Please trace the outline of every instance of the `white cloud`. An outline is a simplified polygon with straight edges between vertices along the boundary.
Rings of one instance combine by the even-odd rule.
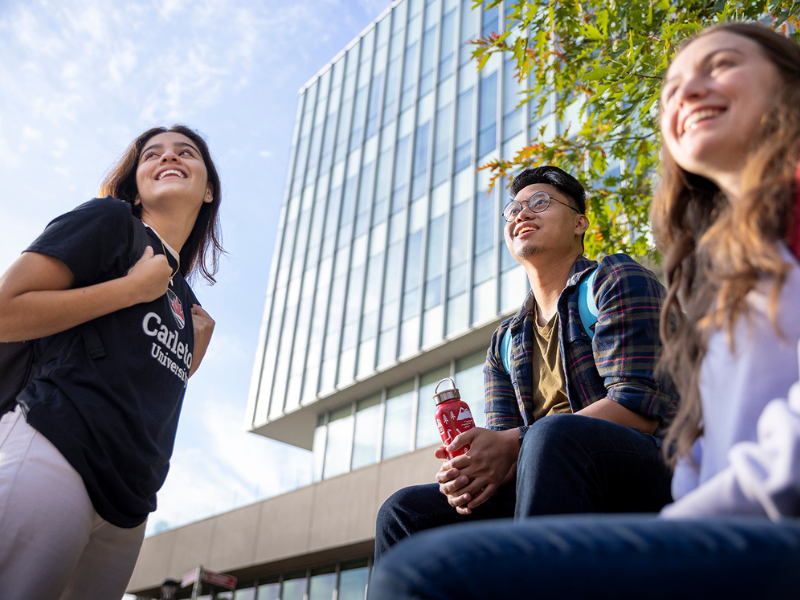
[[[159,3],[159,15],[163,20],[168,21],[176,14],[182,10],[183,6],[183,2],[180,0],[165,0]]]
[[[69,142],[65,138],[61,137],[56,137],[52,142],[53,149],[52,149],[51,153],[54,157],[59,158],[63,157],[66,151],[69,147]]]
[[[125,40],[120,43],[121,49],[110,56],[108,60],[108,71],[111,78],[115,83],[120,84],[130,76],[133,70],[137,65],[137,59],[135,47],[130,40]]]
[[[219,395],[208,389],[203,402],[201,427],[192,436],[199,444],[177,448],[171,462],[171,469],[165,485],[158,495],[158,509],[148,521],[148,536],[160,528],[178,526],[307,485],[311,480],[311,453],[241,431],[241,409],[235,410]]]
[[[2,115],[0,115],[0,166],[4,166],[8,171],[12,171],[18,168],[20,164],[20,156],[18,152],[12,150],[5,133],[3,127]]]
[[[61,79],[68,88],[74,89],[80,87],[80,66],[75,62],[68,62],[63,65],[61,72]]]
[[[22,139],[26,141],[39,141],[42,137],[42,132],[40,129],[36,129],[25,124],[22,129]]]

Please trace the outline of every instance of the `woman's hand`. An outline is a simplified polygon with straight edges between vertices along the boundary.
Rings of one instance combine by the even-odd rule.
[[[133,265],[124,278],[130,286],[132,299],[136,299],[131,305],[153,301],[165,294],[169,285],[173,271],[165,255],[155,255],[152,246],[147,246],[141,258]]]
[[[192,363],[189,374],[190,378],[196,371],[206,351],[215,327],[215,322],[205,310],[199,304],[193,304],[191,311],[193,324],[194,338],[194,346],[192,354]]]

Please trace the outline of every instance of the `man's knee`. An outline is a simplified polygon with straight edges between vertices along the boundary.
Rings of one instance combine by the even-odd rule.
[[[576,430],[580,429],[581,418],[576,419],[575,415],[569,414],[558,414],[545,417],[535,422],[524,435],[519,457],[526,456],[525,458],[538,457],[547,452],[554,452],[568,444],[573,444],[577,442],[580,436]]]
[[[377,521],[378,529],[399,520],[403,521],[409,519],[415,520],[438,508],[446,503],[446,499],[439,491],[437,483],[405,487],[395,492],[383,503],[378,512]]]

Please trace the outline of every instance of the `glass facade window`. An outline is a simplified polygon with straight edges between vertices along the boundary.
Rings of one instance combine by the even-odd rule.
[[[412,107],[415,99],[414,88],[416,84],[418,72],[420,46],[419,42],[414,42],[406,49],[405,56],[401,110],[405,110]],[[416,24],[409,23],[409,33],[412,31],[411,26]]]
[[[274,582],[272,583],[267,583],[257,586],[257,600],[280,600],[280,582]]]
[[[454,182],[453,206],[451,212],[451,219],[448,296],[447,334],[465,329],[469,325],[468,312],[468,288],[470,280],[469,266],[470,226],[470,213],[474,192],[474,174],[470,168],[463,170],[456,175]]]
[[[471,59],[472,48],[470,42],[477,37],[477,19],[479,11],[472,10],[471,3],[467,1],[462,2],[461,11],[460,38],[460,42],[459,65],[466,65]]]
[[[236,590],[232,595],[233,600],[256,600],[256,588],[249,588],[245,589]],[[264,597],[268,597],[266,593]]]
[[[440,67],[439,77],[443,80],[451,76],[454,72],[454,59],[456,48],[456,8],[445,13],[442,20]]]
[[[239,589],[232,592],[219,592],[200,597],[210,600],[214,599],[219,600],[280,600],[289,599],[320,600],[364,600],[371,569],[372,558],[363,558],[324,566],[282,574],[275,574],[239,582]]]
[[[478,156],[482,159],[485,155],[496,147],[497,99],[497,74],[496,72],[481,81],[481,90],[479,124],[478,152]]]
[[[413,381],[390,388],[387,393],[383,434],[383,444],[382,459],[385,460],[408,452],[413,449],[413,436],[414,384]]]
[[[499,33],[498,28],[499,7],[494,7],[490,8],[484,8],[482,18],[481,36],[486,37],[494,33]]]
[[[425,32],[423,39],[422,59],[419,89],[419,96],[422,97],[429,93],[433,89],[435,60],[435,45],[437,33],[437,27],[435,23]]]
[[[330,413],[328,427],[323,478],[329,478],[344,473],[349,470],[353,432],[354,419],[352,415],[351,405],[348,405]]]
[[[369,577],[369,568],[366,560],[342,563],[340,575],[337,600],[363,600],[365,595],[365,591]]]
[[[473,120],[473,89],[470,88],[458,95],[458,111],[456,132],[455,170],[458,172],[472,164],[472,142]]]
[[[301,572],[291,573],[287,574],[285,579],[283,582],[281,600],[305,600],[308,585],[308,581],[305,570]]]
[[[524,124],[522,119],[523,113],[523,107],[517,106],[523,98],[520,94],[523,88],[516,79],[513,61],[506,61],[504,68],[504,99],[503,136],[504,140],[508,140],[522,133]]]
[[[441,340],[442,332],[441,310],[437,310],[442,306],[443,284],[443,278],[445,229],[446,221],[444,214],[431,220],[428,231],[428,240],[425,291],[423,307],[426,316],[423,337],[423,345]]]
[[[327,567],[313,570],[309,579],[308,600],[334,600],[337,587],[337,575],[335,567]]]
[[[357,469],[378,462],[381,436],[381,424],[382,416],[381,393],[357,402],[356,407],[352,465],[352,469]]]
[[[427,180],[426,180],[428,164],[430,119],[417,128],[415,144],[414,161],[414,168],[412,176],[412,200],[419,198],[425,194],[427,190]]]

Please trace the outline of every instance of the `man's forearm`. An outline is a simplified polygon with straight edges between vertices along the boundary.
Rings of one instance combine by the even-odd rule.
[[[608,398],[604,398],[582,409],[575,414],[601,419],[613,422],[624,426],[631,427],[648,434],[652,434],[658,426],[658,421],[649,419],[628,409],[616,402]]]

